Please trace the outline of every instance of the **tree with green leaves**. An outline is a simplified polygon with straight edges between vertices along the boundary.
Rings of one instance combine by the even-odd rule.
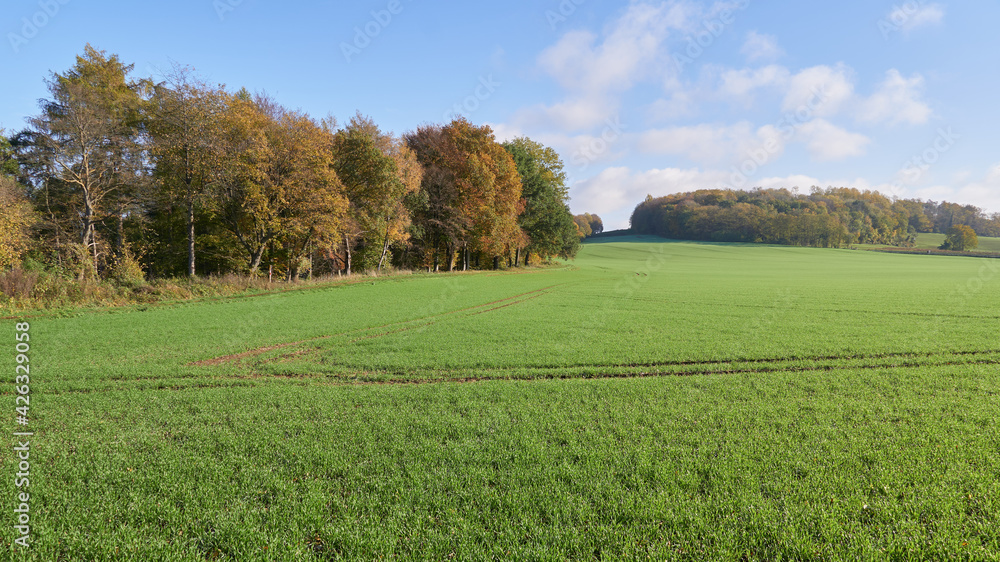
[[[225,108],[226,95],[221,87],[213,87],[193,77],[189,69],[175,68],[165,81],[155,86],[148,121],[156,178],[160,187],[158,207],[165,210],[177,204],[183,208],[187,239],[187,275],[194,276],[196,272],[196,210],[204,205],[212,175],[212,156],[217,147],[218,120]]]
[[[360,249],[363,268],[382,271],[391,244],[406,240],[410,221],[409,212],[404,203],[407,196],[419,189],[423,173],[415,156],[404,140],[382,132],[372,119],[357,113],[348,124],[334,136],[335,170],[343,183],[349,203],[349,227],[343,231],[344,263],[347,274],[351,273],[354,249]]]
[[[7,175],[5,176],[16,177],[19,172],[19,167],[15,152],[11,144],[9,139],[5,134],[4,129],[0,128],[0,176]]]
[[[522,183],[522,195],[525,201],[524,211],[520,215],[518,223],[528,236],[529,241],[524,253],[524,264],[528,265],[531,253],[545,260],[555,256],[570,258],[575,255],[579,247],[579,239],[573,219],[567,203],[569,198],[561,159],[555,150],[525,137],[520,137],[503,144],[514,160]]]

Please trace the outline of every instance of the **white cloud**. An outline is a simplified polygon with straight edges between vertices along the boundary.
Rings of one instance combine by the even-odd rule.
[[[918,74],[910,78],[904,78],[898,70],[892,69],[887,72],[885,80],[871,97],[861,102],[858,116],[859,120],[876,123],[887,122],[893,125],[901,123],[916,125],[927,123],[932,114],[932,110],[919,96],[924,83],[923,77]]]
[[[663,129],[649,130],[638,136],[638,148],[643,151],[658,154],[683,156],[701,164],[728,164],[737,163],[749,157],[750,153],[766,146],[769,147],[767,161],[783,152],[784,146],[782,136],[774,126],[766,126],[755,130],[751,123],[744,121],[731,125],[713,125],[707,124]]]
[[[523,131],[519,127],[502,123],[484,123],[493,130],[496,141],[500,143],[514,139],[518,137],[525,136]]]
[[[617,113],[617,102],[603,97],[593,97],[575,98],[548,106],[538,105],[520,109],[510,119],[516,126],[538,128],[552,128],[563,131],[577,131],[591,129],[602,124],[612,115]]]
[[[795,75],[790,79],[788,89],[782,105],[782,110],[793,112],[803,107],[810,108],[813,116],[822,117],[828,117],[837,114],[843,105],[854,96],[854,85],[850,69],[841,63],[834,67],[822,65],[805,69]]]
[[[695,115],[697,106],[695,95],[690,91],[677,91],[672,94],[670,98],[661,98],[651,104],[648,111],[651,118],[656,121],[667,121]]]
[[[823,119],[815,119],[800,126],[797,135],[797,140],[804,142],[812,157],[818,161],[835,161],[857,156],[863,155],[867,146],[872,141],[867,136],[847,131]]]
[[[945,10],[943,6],[937,3],[924,5],[919,5],[913,0],[895,8],[887,16],[888,21],[906,33],[921,28],[942,24],[945,14]]]
[[[748,32],[747,38],[741,50],[742,54],[751,62],[763,60],[773,60],[778,58],[785,53],[778,45],[776,36],[761,34],[755,31]]]
[[[721,77],[720,93],[724,95],[739,98],[744,98],[758,89],[768,87],[774,87],[787,88],[792,75],[787,68],[777,65],[770,65],[755,69],[730,70],[722,72]]]
[[[655,169],[636,173],[625,167],[615,167],[606,169],[592,178],[576,183],[571,187],[572,205],[574,212],[596,212],[609,219],[610,225],[605,229],[626,228],[631,211],[649,194],[655,197],[678,192],[715,188],[725,182],[727,173],[722,171],[703,172],[697,169],[681,169],[677,168]]]
[[[1000,164],[996,164],[987,171],[982,180],[966,183],[958,186],[936,185],[914,190],[915,196],[936,201],[949,201],[962,204],[969,204],[973,202],[977,206],[984,208],[988,213],[1000,212]]]
[[[708,124],[645,131],[639,136],[638,147],[642,151],[656,154],[684,156],[695,161],[705,163],[720,163],[730,158],[752,135],[751,125],[747,122],[742,122],[735,125],[719,126]]]
[[[570,170],[583,168],[610,163],[623,157],[628,149],[624,134],[625,126],[611,118],[605,125],[605,130],[596,134],[570,134],[549,131],[526,133],[525,129],[517,125],[487,123],[494,132],[497,142],[502,142],[523,136],[529,136],[533,140],[556,150],[560,155],[564,163]]]
[[[586,31],[567,32],[556,44],[542,52],[538,60],[539,66],[565,88],[577,95],[601,94],[611,91],[627,91],[637,81],[651,72],[660,58],[661,47],[672,30],[683,29],[689,16],[685,3],[664,3],[658,6],[642,3],[631,4],[623,16],[612,25],[602,41],[596,34]]]

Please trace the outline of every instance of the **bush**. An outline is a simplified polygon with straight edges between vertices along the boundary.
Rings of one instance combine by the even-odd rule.
[[[20,268],[16,268],[0,275],[0,291],[9,298],[14,300],[30,298],[31,294],[34,289],[39,276],[39,272],[26,271]]]
[[[146,285],[146,280],[144,272],[140,263],[127,247],[121,256],[114,260],[109,272],[108,278],[118,285],[124,287],[134,288]]]

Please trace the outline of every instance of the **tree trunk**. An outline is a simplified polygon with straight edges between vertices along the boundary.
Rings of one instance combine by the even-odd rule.
[[[519,266],[520,262],[520,248],[517,248],[515,252],[514,264],[518,266]]]
[[[388,250],[389,244],[389,227],[387,226],[385,235],[384,240],[382,253],[377,267],[377,272],[381,273],[382,267]]]
[[[189,194],[187,214],[188,223],[187,227],[188,233],[188,273],[189,277],[195,277],[195,234],[194,211],[194,205],[193,198]]]
[[[124,256],[125,245],[124,224],[124,214],[122,209],[118,210],[116,224],[116,257],[119,259]]]
[[[447,252],[448,272],[453,272],[455,259],[456,249],[449,243],[446,247]]]
[[[527,267],[529,266],[530,253],[531,252],[526,250],[525,252],[524,259],[524,266]]]
[[[496,255],[493,259],[493,270],[499,270],[500,266],[500,257]]]
[[[345,254],[346,258],[345,260],[346,269],[345,271],[347,276],[351,276],[351,262],[352,258],[351,253],[351,246],[350,241],[348,235],[344,234],[345,246]]]
[[[251,275],[255,275],[258,271],[260,267],[266,246],[262,245],[251,253],[250,268]]]
[[[93,220],[94,211],[88,194],[85,192],[84,196],[85,200],[85,205],[84,214],[82,218],[83,226],[83,244],[90,249],[93,260],[92,270],[96,277],[97,269],[98,256],[95,232],[95,226]]]

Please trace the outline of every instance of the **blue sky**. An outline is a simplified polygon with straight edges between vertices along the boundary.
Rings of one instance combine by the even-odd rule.
[[[46,96],[44,77],[68,69],[87,42],[134,64],[136,76],[157,76],[174,62],[191,66],[208,81],[269,93],[285,106],[321,117],[332,114],[342,122],[359,110],[387,129],[401,134],[425,123],[443,123],[457,112],[494,128],[500,140],[523,134],[559,150],[568,169],[573,211],[600,213],[609,228],[625,227],[633,207],[646,196],[715,187],[771,187],[852,186],[898,196],[969,203],[1000,213],[1000,113],[997,109],[1000,51],[993,24],[1000,19],[1000,6],[994,0],[936,1],[913,0],[770,3],[760,0],[692,1],[509,0],[503,3],[394,0],[281,4],[250,0],[183,0],[167,2],[10,1],[2,19],[0,125],[10,133],[24,127],[24,117],[37,113],[37,100]]]

